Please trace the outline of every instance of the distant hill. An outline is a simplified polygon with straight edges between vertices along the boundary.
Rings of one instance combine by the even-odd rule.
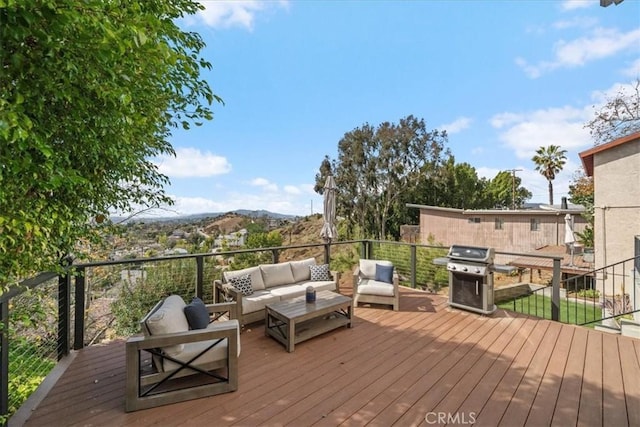
[[[193,214],[180,216],[162,217],[134,217],[129,220],[125,220],[125,217],[112,216],[111,219],[114,223],[127,222],[142,222],[149,223],[153,222],[184,223],[188,223],[208,218],[212,219],[229,214],[235,214],[253,218],[287,219],[295,219],[299,216],[271,212],[266,210],[252,210],[240,209],[227,212],[213,212]]]

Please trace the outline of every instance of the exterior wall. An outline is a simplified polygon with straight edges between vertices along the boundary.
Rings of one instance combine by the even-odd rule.
[[[480,214],[476,214],[472,211],[432,209],[422,207],[420,215],[420,233],[421,243],[429,243],[429,236],[433,237],[435,243],[447,246],[454,244],[493,247],[499,251],[523,253],[529,253],[538,248],[549,245],[563,245],[565,234],[565,211],[534,211],[527,213],[521,211],[517,214],[509,211],[498,211],[490,212],[484,211]],[[574,231],[581,231],[585,229],[586,222],[578,213],[572,214],[574,222]],[[531,231],[531,218],[538,219],[539,225],[538,231]],[[503,219],[503,229],[495,229],[495,218]],[[470,222],[470,218],[481,218],[479,223]]]
[[[594,154],[594,194],[595,216],[595,254],[596,268],[600,268],[635,256],[634,251],[634,237],[640,234],[640,139]]]

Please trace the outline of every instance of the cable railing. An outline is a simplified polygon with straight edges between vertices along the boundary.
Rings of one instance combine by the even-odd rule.
[[[398,270],[402,285],[433,292],[448,285],[448,273],[445,267],[435,264],[433,259],[445,257],[449,248],[439,246],[387,241],[356,240],[325,243],[315,243],[267,248],[233,250],[215,253],[177,255],[171,256],[94,262],[71,265],[65,274],[45,273],[24,281],[18,287],[0,295],[1,332],[0,351],[0,426],[17,410],[58,362],[75,350],[139,333],[139,320],[161,299],[170,294],[180,294],[186,301],[197,296],[207,303],[214,302],[213,283],[221,278],[224,269],[238,269],[253,265],[313,257],[320,263],[328,263],[332,269],[343,273],[343,286],[350,286],[353,268],[360,258],[391,260]]]
[[[604,327],[619,328],[617,321],[622,318],[629,317],[640,310],[631,303],[637,301],[640,285],[640,274],[636,267],[640,261],[640,256],[621,261],[617,263],[577,275],[571,275],[560,280],[559,294],[560,298],[558,321],[583,326],[592,326],[597,323]],[[554,290],[553,286],[544,286],[538,289],[533,289],[524,296],[517,297],[502,306],[517,312],[544,318],[552,318],[552,294]]]

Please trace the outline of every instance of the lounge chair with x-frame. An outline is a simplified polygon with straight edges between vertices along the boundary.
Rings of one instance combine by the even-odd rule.
[[[205,305],[211,320],[206,328],[190,330],[183,310],[186,305],[180,296],[172,295],[157,304],[140,322],[144,335],[129,338],[126,343],[126,389],[125,408],[127,412],[234,391],[238,389],[238,358],[240,350],[240,328],[235,316],[235,303],[222,303]]]

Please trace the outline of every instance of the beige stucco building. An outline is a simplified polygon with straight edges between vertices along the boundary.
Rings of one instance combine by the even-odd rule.
[[[638,132],[595,147],[580,153],[586,174],[594,178],[594,208],[595,264],[597,269],[640,255],[640,177],[640,132]]]
[[[435,244],[446,246],[455,244],[492,247],[501,252],[530,253],[545,246],[565,245],[565,215],[570,214],[573,219],[574,231],[579,232],[584,230],[586,223],[581,214],[585,209],[581,206],[569,206],[565,208],[545,205],[537,209],[503,210],[468,210],[412,204],[407,204],[411,208],[420,209],[420,242],[427,245],[432,239]]]

